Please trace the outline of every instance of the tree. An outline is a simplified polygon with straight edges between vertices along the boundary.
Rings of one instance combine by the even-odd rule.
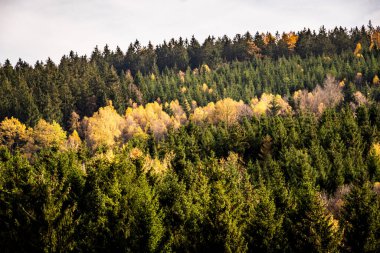
[[[305,183],[299,190],[299,194],[301,194],[298,198],[297,205],[295,212],[291,213],[289,219],[284,225],[288,235],[289,235],[288,242],[289,250],[295,252],[337,252],[339,248],[341,240],[341,232],[338,223],[326,209],[325,205],[322,201],[321,197],[315,192]]]
[[[81,140],[77,131],[75,129],[70,136],[69,134],[69,136],[67,140],[67,146],[69,149],[76,150],[80,147],[81,143]]]
[[[93,116],[89,118],[85,118],[82,123],[84,129],[85,139],[90,148],[94,151],[98,148],[103,147],[112,147],[118,142],[126,123],[125,124],[125,119],[118,114],[112,105],[111,101],[108,106],[99,109]]]
[[[1,145],[3,145],[7,146],[9,150],[16,150],[24,145],[25,145],[29,138],[27,129],[25,125],[23,124],[18,120],[12,117],[11,119],[5,118],[0,124],[0,141]]]
[[[37,124],[34,128],[32,132],[30,141],[32,146],[30,151],[42,149],[47,148],[55,148],[59,149],[63,148],[66,140],[66,132],[61,128],[59,124],[53,121],[51,124],[42,119],[40,119]]]
[[[122,159],[114,159],[119,162],[108,162],[102,159],[92,161],[94,162],[87,167],[87,179],[83,191],[83,198],[79,208],[83,215],[79,222],[76,237],[78,244],[75,250],[82,251],[91,248],[97,251],[121,251],[144,252],[155,252],[159,249],[164,233],[164,228],[161,220],[162,216],[158,203],[157,195],[147,181],[144,174],[139,176],[136,173],[135,167],[130,160]]]
[[[188,51],[190,67],[193,69],[195,68],[199,68],[200,67],[202,63],[201,46],[194,36],[191,37],[190,43],[187,49]]]
[[[380,220],[379,216],[380,206],[379,195],[373,191],[372,186],[369,182],[364,182],[362,186],[357,185],[353,187],[350,193],[345,197],[342,213],[341,224],[344,228],[344,248],[352,252],[377,252],[380,248]]]
[[[271,191],[264,186],[262,186],[254,192],[257,199],[254,208],[248,219],[246,235],[248,243],[248,247],[250,252],[273,252],[279,250],[282,246],[280,241],[281,237],[281,233],[283,220],[283,216],[278,216],[276,211],[276,207]]]
[[[329,107],[333,107],[339,104],[343,99],[342,89],[337,83],[334,77],[328,75],[324,82],[324,87],[318,86],[311,92],[307,92],[306,90],[300,91],[295,92],[293,97],[295,101],[299,102],[299,110],[310,110],[315,113],[321,115],[325,109]]]

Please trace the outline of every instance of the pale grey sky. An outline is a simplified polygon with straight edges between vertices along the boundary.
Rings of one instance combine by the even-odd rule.
[[[226,34],[232,38],[236,33],[254,32],[297,31],[306,27],[317,30],[323,25],[327,28],[342,26],[349,28],[356,26],[367,25],[370,18],[375,26],[380,25],[380,0],[234,0],[108,0],[0,0],[0,63],[9,58],[14,65],[19,57],[33,65],[38,60],[45,60],[50,56],[57,64],[63,55],[72,50],[80,55],[90,54],[97,44],[101,50],[107,43],[113,51],[117,45],[125,52],[129,44],[137,39],[144,45],[150,40],[155,45],[174,37],[190,38],[193,34],[201,43],[209,34],[218,37]]]

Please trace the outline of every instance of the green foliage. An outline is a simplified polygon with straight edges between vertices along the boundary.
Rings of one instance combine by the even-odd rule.
[[[344,246],[346,249],[352,252],[377,252],[380,248],[380,220],[379,216],[380,208],[380,199],[377,191],[375,193],[373,187],[370,183],[366,182],[361,185],[354,186],[350,193],[347,196],[344,202],[344,207],[343,207],[341,223],[344,228],[345,237]]]
[[[80,57],[72,52],[57,65],[50,60],[36,63],[33,67],[21,61],[12,67],[8,60],[0,68],[0,215],[0,247],[3,252],[337,252],[380,252],[379,193],[380,189],[380,88],[375,78],[380,72],[378,49],[370,30],[336,28],[328,32],[323,26],[317,34],[306,29],[297,33],[237,35],[233,39],[208,37],[202,44],[195,40],[171,40],[155,47],[151,44],[142,47],[138,41],[130,45],[125,55],[118,47],[114,53],[106,46],[102,52],[96,47],[90,58]],[[326,76],[335,75],[321,85]],[[361,47],[353,53],[359,42]]]
[[[287,224],[287,228],[288,241],[291,251],[298,252],[303,252],[307,251],[312,252],[336,252],[338,251],[341,239],[338,223],[333,219],[332,215],[328,213],[320,197],[312,190],[307,188],[305,188],[300,190],[301,192],[298,198],[297,205],[294,211],[290,213],[289,218],[285,224]]]
[[[20,60],[15,66],[10,65],[9,61],[0,66],[0,120],[13,116],[29,126],[34,126],[40,117],[50,122],[55,121],[69,129],[68,121],[72,112],[76,112],[81,117],[90,116],[100,108],[105,106],[108,100],[112,100],[117,111],[122,115],[131,101],[140,104],[158,100],[164,103],[178,99],[182,105],[186,101],[194,101],[203,106],[210,102],[229,97],[235,100],[248,102],[255,96],[260,97],[264,91],[288,97],[295,91],[303,89],[310,91],[323,82],[324,77],[329,74],[346,84],[344,88],[346,102],[352,102],[354,91],[358,90],[378,100],[379,88],[373,81],[380,72],[378,50],[369,50],[372,31],[364,29],[354,28],[349,31],[340,27],[327,32],[322,26],[318,34],[306,29],[297,33],[289,33],[276,37],[257,33],[254,37],[250,34],[238,35],[232,40],[226,36],[217,39],[209,37],[201,44],[194,37],[189,42],[181,38],[160,44],[155,47],[151,44],[143,46],[137,41],[130,45],[126,53],[122,52],[118,46],[114,52],[106,46],[102,53],[96,46],[90,58],[72,53],[63,56],[59,64],[55,65],[50,59],[43,63],[38,61],[34,66]],[[358,42],[362,45],[361,58],[356,57],[353,52]],[[273,115],[277,110],[276,101],[272,101],[271,109]],[[203,83],[207,85],[207,91],[202,90]],[[182,87],[186,87],[186,93],[181,93]]]

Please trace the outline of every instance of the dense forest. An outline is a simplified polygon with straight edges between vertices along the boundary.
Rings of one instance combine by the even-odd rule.
[[[80,56],[73,52],[63,57],[58,65],[49,59],[32,66],[20,59],[14,66],[7,60],[0,67],[0,245],[3,252],[306,252],[380,252],[380,27],[365,26],[348,30],[339,26],[329,31],[322,27],[316,32],[309,29],[281,34],[259,33],[217,38],[209,36],[202,44],[195,39],[172,39],[155,47],[150,43],[144,47],[137,41],[131,44],[125,54],[119,47],[113,52],[106,45],[102,51],[96,47],[90,57]]]

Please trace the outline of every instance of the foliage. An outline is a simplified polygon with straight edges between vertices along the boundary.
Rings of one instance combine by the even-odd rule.
[[[102,52],[96,47],[90,58],[78,56],[72,52],[56,66],[50,59],[46,63],[38,62],[32,67],[21,61],[12,67],[8,60],[0,68],[0,244],[3,252],[285,252],[379,252],[380,216],[380,89],[377,78],[380,72],[377,27],[350,29],[338,28],[328,31],[322,26],[318,33],[308,30],[279,34],[264,33],[237,35],[232,39],[208,37],[202,44],[195,40],[173,39],[155,47],[150,43],[144,47],[137,41],[129,46],[125,55],[118,47],[114,53],[106,46]]]

